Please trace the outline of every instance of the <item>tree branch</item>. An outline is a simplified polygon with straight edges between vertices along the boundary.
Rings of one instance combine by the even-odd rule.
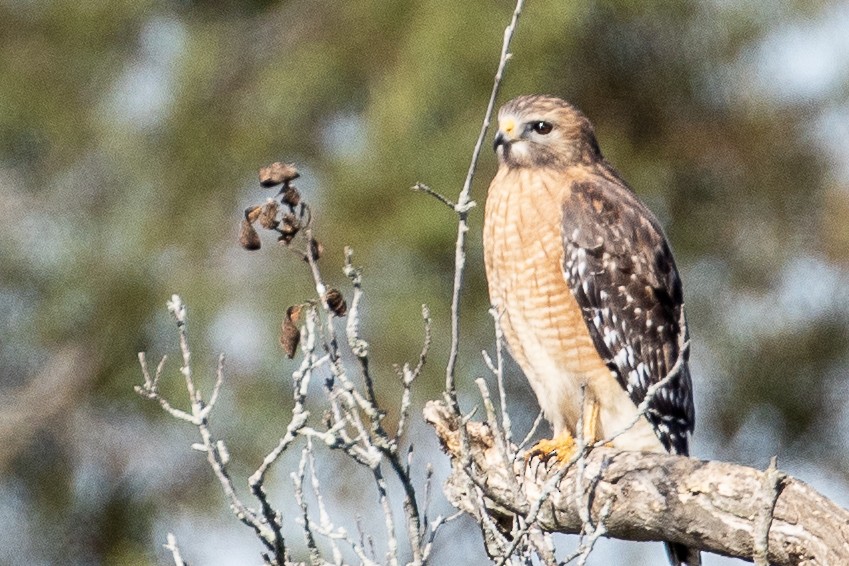
[[[739,465],[660,454],[620,451],[603,447],[594,449],[586,458],[583,475],[593,485],[589,510],[594,521],[603,522],[606,536],[623,540],[676,542],[705,551],[751,561],[759,551],[766,551],[769,564],[780,565],[849,564],[849,511],[839,507],[802,481],[782,475],[780,490],[765,490],[764,485],[776,485],[770,473]],[[465,426],[476,484],[483,486],[488,512],[498,524],[511,524],[517,515],[509,509],[527,513],[529,501],[535,501],[546,482],[561,470],[527,466],[521,459],[507,471],[492,428],[487,423],[469,422]],[[461,463],[469,457],[461,454],[460,421],[443,401],[430,401],[424,410],[424,417],[435,429],[452,462],[452,473],[445,486],[446,494],[453,505],[469,512],[476,508],[475,495],[466,489],[468,468]],[[581,515],[587,511],[585,494],[580,492],[576,484],[577,467],[571,467],[538,513],[536,524],[545,532],[580,534],[585,523]],[[773,507],[766,545],[759,542],[764,507]]]
[[[473,181],[485,137],[488,130],[506,65],[510,58],[510,46],[518,20],[523,8],[524,0],[517,0],[510,22],[505,30],[497,71],[479,135],[476,142],[467,175],[457,201],[453,208],[458,215],[458,230],[455,248],[455,268],[451,307],[451,343],[446,371],[446,379],[445,392],[454,409],[455,413],[459,413],[459,404],[457,399],[455,383],[455,372],[459,349],[459,340],[460,336],[459,323],[460,296],[464,280],[466,236],[468,229],[468,214],[475,205],[470,196]],[[431,189],[416,184],[418,189],[434,194]],[[442,196],[441,200],[447,204],[448,200]]]

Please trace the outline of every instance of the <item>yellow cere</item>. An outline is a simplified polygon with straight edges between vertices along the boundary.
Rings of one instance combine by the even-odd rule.
[[[501,123],[501,131],[508,135],[512,137],[513,132],[516,128],[516,123],[514,119],[510,117],[504,119]]]

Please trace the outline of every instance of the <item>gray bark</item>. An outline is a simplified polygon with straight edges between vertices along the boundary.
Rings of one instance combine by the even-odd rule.
[[[589,509],[591,521],[597,523],[606,507],[605,536],[624,540],[678,542],[704,551],[750,560],[766,546],[768,563],[778,565],[849,565],[849,511],[838,506],[805,483],[772,470],[767,472],[734,464],[660,454],[621,451],[604,447],[590,451],[580,466],[574,464],[547,497],[535,522],[543,531],[578,534],[583,529],[582,512]],[[497,525],[510,525],[516,513],[526,515],[550,478],[557,473],[557,466],[527,464],[521,457],[508,469],[490,425],[474,421],[466,424],[466,442],[461,441],[459,419],[444,403],[431,401],[424,410],[425,419],[433,426],[452,462],[452,472],[443,489],[453,506],[480,515],[471,492],[475,485],[484,492],[487,512]],[[467,445],[469,453],[464,458],[462,444]],[[584,477],[577,481],[582,466]]]

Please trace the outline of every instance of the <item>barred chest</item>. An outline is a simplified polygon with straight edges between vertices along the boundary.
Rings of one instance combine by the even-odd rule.
[[[566,420],[576,422],[582,375],[599,370],[599,358],[588,332],[581,312],[572,296],[563,275],[563,243],[561,233],[561,205],[566,195],[562,183],[546,182],[546,176],[536,172],[533,176],[523,171],[502,169],[491,186],[486,206],[484,236],[485,261],[491,301],[501,315],[500,321],[509,350],[526,375],[540,402],[542,409],[557,429],[570,423],[558,423],[554,415],[565,413]]]

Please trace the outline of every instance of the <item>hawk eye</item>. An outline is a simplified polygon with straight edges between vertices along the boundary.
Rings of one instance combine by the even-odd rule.
[[[547,135],[552,131],[553,127],[551,123],[544,121],[532,122],[531,129],[535,132],[541,135]]]

